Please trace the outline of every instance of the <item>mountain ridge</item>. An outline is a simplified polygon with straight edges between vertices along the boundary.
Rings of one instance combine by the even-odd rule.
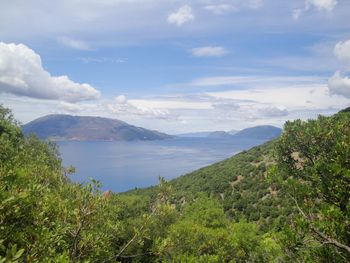
[[[179,134],[176,136],[181,137],[204,138],[228,138],[261,139],[268,140],[273,139],[277,137],[282,133],[282,129],[271,125],[258,125],[254,126],[240,130],[220,131],[222,130],[215,131],[195,132]]]
[[[51,114],[36,119],[22,126],[24,134],[35,133],[40,139],[65,140],[88,141],[122,141],[145,140],[160,140],[173,138],[174,136],[159,132],[154,130],[150,130],[132,125],[120,120],[101,117],[87,116],[76,116],[65,114]]]
[[[266,139],[270,140],[276,138],[281,135],[282,131],[282,129],[271,125],[259,125],[257,126],[256,126],[244,129],[235,133],[232,137],[237,138],[242,138],[261,139]]]

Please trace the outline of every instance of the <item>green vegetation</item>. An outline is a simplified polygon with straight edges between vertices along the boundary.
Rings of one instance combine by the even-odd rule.
[[[321,116],[316,120],[305,122],[298,120],[294,122],[286,122],[285,131],[277,146],[278,164],[275,168],[275,177],[282,187],[287,196],[293,202],[299,213],[294,219],[295,224],[291,231],[299,241],[289,244],[289,250],[297,251],[306,259],[310,257],[319,259],[325,262],[341,262],[345,260],[350,260],[350,173],[350,113],[341,112],[331,117],[325,117]],[[307,243],[312,244],[306,256],[304,252],[299,252]]]
[[[350,214],[349,210],[350,180],[350,113],[345,111],[330,117],[320,117],[316,120],[288,122],[280,138],[169,182],[160,179],[160,186],[135,190],[122,194],[100,193],[98,182],[92,181],[88,186],[70,182],[68,176],[75,169],[62,167],[56,146],[33,137],[25,137],[9,110],[0,106],[0,262],[296,262],[350,262]]]

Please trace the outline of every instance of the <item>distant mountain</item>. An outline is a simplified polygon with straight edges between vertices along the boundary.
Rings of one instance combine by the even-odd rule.
[[[209,134],[213,132],[191,132],[193,133],[188,133],[178,134],[175,136],[182,137],[197,138],[204,138],[208,137]]]
[[[244,129],[231,136],[235,138],[254,139],[264,139],[269,140],[277,137],[282,133],[282,129],[279,128],[274,126],[268,125],[265,125],[261,126],[257,126],[249,128]]]
[[[205,132],[199,132],[187,133],[176,135],[179,137],[206,138],[227,138],[252,139],[256,139],[269,140],[279,136],[283,130],[275,126],[267,125],[261,126],[256,126],[238,131],[238,130],[223,131]]]
[[[238,130],[231,130],[226,133],[229,133],[231,135],[233,135],[237,133],[238,132],[240,131]]]
[[[211,138],[231,138],[232,136],[232,135],[224,131],[214,131],[216,132],[212,132],[206,137]]]
[[[120,120],[98,117],[82,116],[60,115],[48,115],[30,122],[22,127],[24,134],[35,133],[39,138],[46,139],[58,140],[97,141],[121,141],[144,140],[160,140],[174,137],[163,133],[134,126]]]

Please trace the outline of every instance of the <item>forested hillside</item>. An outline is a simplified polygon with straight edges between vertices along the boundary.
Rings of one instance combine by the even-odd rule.
[[[350,258],[349,200],[350,188],[350,112],[343,112],[330,117],[320,117],[316,120],[287,122],[281,138],[241,153],[229,159],[168,182],[161,179],[159,186],[146,189],[138,189],[124,194],[102,193],[98,190],[98,181],[85,186],[72,183],[68,176],[75,169],[62,167],[56,146],[33,137],[25,137],[8,109],[0,108],[0,262],[296,262],[348,262]]]

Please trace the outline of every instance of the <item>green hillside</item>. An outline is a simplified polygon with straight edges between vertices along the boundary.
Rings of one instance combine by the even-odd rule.
[[[285,222],[287,216],[293,211],[292,205],[279,195],[279,187],[268,178],[268,168],[275,163],[274,152],[276,141],[271,141],[261,145],[240,153],[228,159],[179,177],[169,182],[173,189],[177,202],[181,203],[194,201],[200,193],[205,193],[206,195],[219,200],[222,205],[227,216],[232,219],[236,220],[245,219],[251,221],[258,222],[261,227],[270,229],[276,227],[278,222]],[[131,191],[127,194],[147,195],[152,197],[156,192],[156,188],[152,187],[147,189],[140,189]]]
[[[282,217],[291,213],[291,207],[278,195],[279,189],[268,178],[268,170],[271,165],[275,163],[273,154],[275,142],[272,141],[238,154],[228,159],[210,166],[201,169],[171,181],[176,193],[191,197],[193,193],[204,192],[211,196],[219,199],[223,206],[226,214],[231,218],[237,220],[244,218],[250,221],[258,221],[271,227],[274,220]]]
[[[162,179],[157,187],[139,189],[122,194],[102,193],[99,189],[99,183],[93,180],[89,185],[73,184],[67,177],[75,169],[63,167],[55,145],[32,136],[24,136],[19,125],[14,119],[10,111],[0,106],[0,262],[160,262],[350,262],[350,215],[349,211],[350,185],[350,112],[343,112],[330,117],[320,117],[316,120],[287,122],[280,138],[169,182]]]

